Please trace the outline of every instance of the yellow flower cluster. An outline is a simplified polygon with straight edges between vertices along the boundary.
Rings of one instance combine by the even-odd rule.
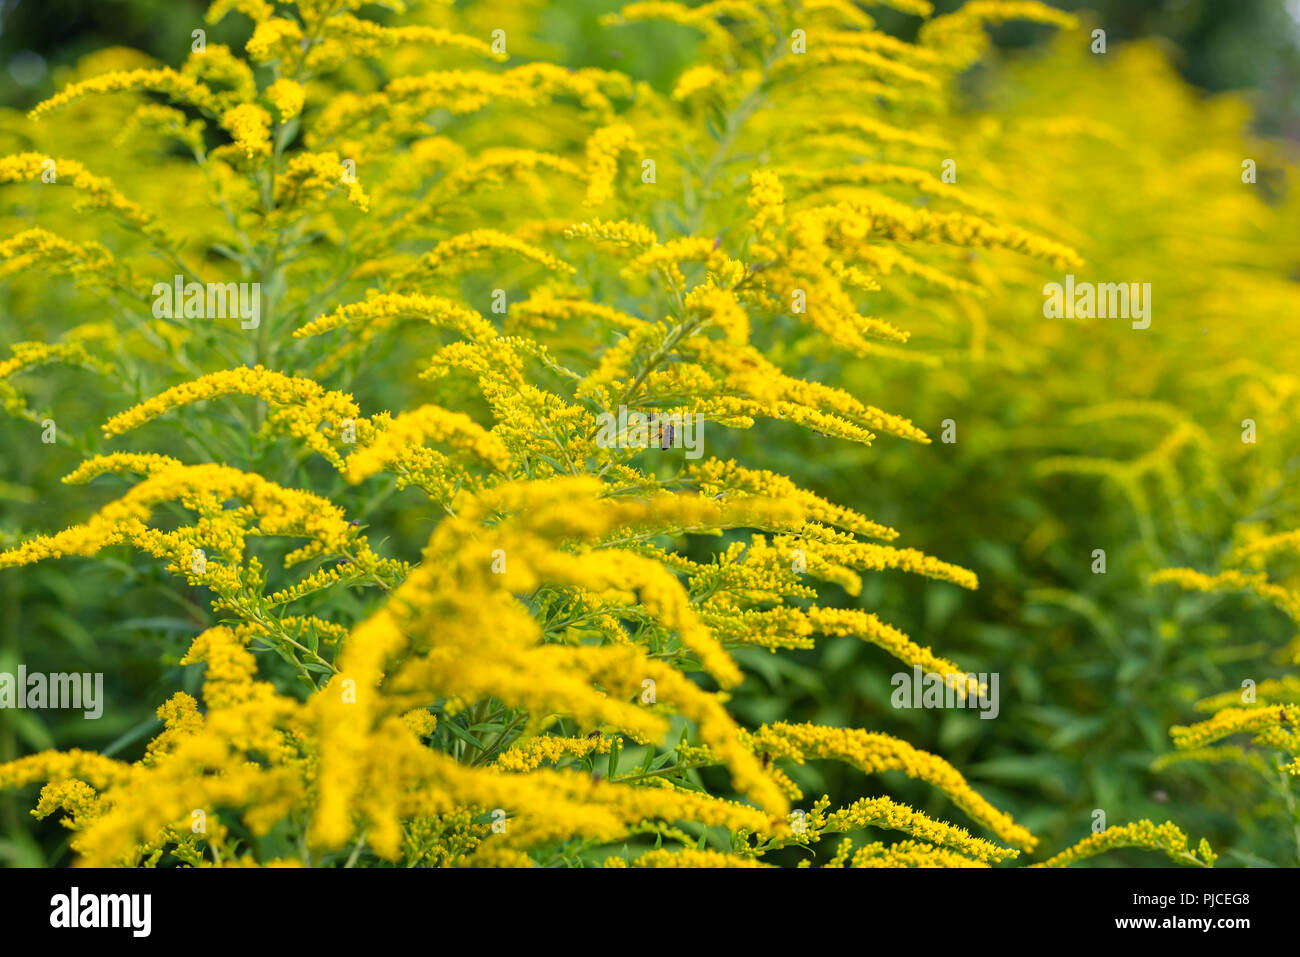
[[[281,78],[272,83],[266,90],[264,95],[274,108],[280,122],[283,123],[299,115],[302,111],[305,101],[305,91],[301,85],[292,80]]]
[[[1090,835],[1073,846],[1045,861],[1031,866],[1040,867],[1063,867],[1119,847],[1133,847],[1161,851],[1175,862],[1195,866],[1212,867],[1217,856],[1203,839],[1196,850],[1189,849],[1188,837],[1171,822],[1158,825],[1145,819],[1126,825],[1111,826]]]
[[[486,340],[495,337],[495,330],[479,313],[442,297],[388,293],[373,296],[362,302],[339,307],[329,314],[319,317],[292,332],[296,339],[316,335],[342,327],[365,322],[370,328],[391,318],[404,317],[420,317],[436,325],[443,325],[456,330],[469,339]]]
[[[255,104],[242,104],[223,112],[220,123],[230,134],[236,146],[250,159],[269,156],[271,151],[270,130],[272,119],[269,113]]]
[[[131,91],[149,91],[163,94],[172,100],[212,112],[216,111],[218,100],[212,90],[191,77],[167,68],[110,73],[69,86],[58,94],[35,107],[30,114],[34,118],[40,118],[88,96]]]
[[[174,387],[132,408],[115,415],[103,425],[103,434],[108,437],[120,435],[185,405],[231,394],[241,394],[259,397],[273,408],[264,428],[268,431],[276,429],[293,436],[328,459],[341,469],[343,462],[330,437],[344,432],[349,422],[356,429],[361,414],[350,396],[325,389],[311,378],[291,377],[256,366],[213,373]],[[368,423],[363,423],[360,429],[363,435]],[[329,430],[329,436],[322,431],[322,425]]]
[[[594,732],[591,736],[580,738],[563,738],[551,735],[541,736],[521,745],[504,750],[491,767],[502,771],[517,772],[530,771],[545,764],[553,764],[564,758],[578,758],[594,754],[607,754],[616,741]]]
[[[322,200],[339,188],[344,187],[348,202],[364,212],[368,209],[369,200],[354,172],[335,152],[320,153],[298,153],[289,159],[283,174],[276,182],[276,201],[278,205],[296,207],[310,202]]]
[[[960,697],[980,691],[958,667],[862,608],[828,605],[821,582],[862,595],[865,575],[902,572],[974,590],[975,573],[894,541],[900,533],[768,469],[713,455],[727,429],[803,427],[827,443],[930,439],[912,420],[812,376],[825,359],[907,354],[912,334],[865,307],[961,293],[963,303],[998,287],[971,249],[1077,264],[1071,247],[1009,220],[1005,205],[934,177],[931,159],[945,143],[942,100],[991,21],[1070,22],[1036,3],[968,3],[964,13],[932,20],[916,44],[891,38],[846,0],[633,2],[606,23],[663,20],[704,34],[703,55],[665,96],[619,72],[536,63],[461,69],[469,56],[503,60],[456,8],[412,12],[396,26],[362,19],[358,4],[216,0],[210,21],[239,10],[255,23],[242,55],[215,45],[179,70],[126,68],[76,82],[32,111],[43,124],[88,95],[121,95],[134,142],[156,132],[182,140],[194,161],[165,160],[157,187],[129,177],[135,201],[76,163],[31,152],[0,158],[0,183],[71,185],[85,208],[126,226],[130,241],[101,245],[32,229],[0,240],[0,279],[40,263],[145,302],[156,263],[195,282],[220,266],[262,290],[258,330],[213,330],[178,317],[124,326],[117,360],[150,370],[121,376],[103,438],[115,438],[184,408],[148,432],[159,451],[89,451],[67,484],[112,474],[135,484],[84,521],[0,551],[0,569],[127,544],[158,558],[211,598],[215,618],[180,663],[205,670],[201,702],[180,691],[157,710],[164,727],[134,764],[71,750],[0,764],[0,787],[46,782],[36,813],[64,810],[81,863],[229,865],[372,863],[521,866],[579,859],[616,866],[761,866],[768,851],[873,827],[903,832],[902,843],[837,846],[833,866],[986,866],[1018,853],[881,796],[814,808],[806,832],[790,824],[802,763],[832,758],[869,773],[896,771],[933,785],[998,841],[1029,851],[1036,838],[977,793],[953,764],[881,732],[778,722],[747,730],[729,697],[747,676],[737,647],[806,648],[819,636],[868,640],[908,665],[949,675]],[[16,346],[0,377],[47,361],[98,363],[89,339]],[[658,443],[608,442],[604,421],[630,412],[653,421]],[[297,860],[258,843],[274,831],[293,834]],[[691,773],[706,766],[724,770],[718,791],[702,791]],[[384,556],[362,535],[362,520],[383,527]],[[807,25],[807,53],[790,53],[791,32]],[[728,832],[724,844],[700,846],[699,828]],[[929,4],[899,0],[891,5],[929,17]],[[603,218],[574,222],[583,204]],[[189,113],[148,101],[159,93]]]
[[[625,124],[598,129],[590,139],[587,146],[587,159],[589,167],[587,192],[585,202],[589,206],[600,206],[612,196],[618,169],[618,156],[625,151],[636,152],[640,150],[635,131]]]
[[[163,240],[164,232],[153,217],[139,205],[123,196],[108,179],[94,175],[78,162],[34,153],[21,153],[0,158],[0,184],[28,181],[48,181],[53,185],[66,185],[83,194],[75,208],[79,210],[102,210],[113,216],[124,225],[142,231],[154,239]]]
[[[346,477],[354,484],[371,475],[375,474],[400,457],[402,453],[430,441],[445,441],[463,453],[470,455],[498,471],[506,471],[510,464],[510,452],[498,438],[478,425],[466,415],[426,404],[377,427],[375,440],[353,453],[347,461]]]
[[[911,777],[923,780],[942,791],[974,820],[1008,843],[1031,851],[1038,841],[1028,831],[1013,822],[1009,816],[993,807],[972,789],[961,774],[943,759],[919,750],[891,736],[854,729],[831,728],[778,722],[758,729],[751,735],[751,746],[801,763],[812,758],[828,758],[842,761],[869,773],[897,770]]]
[[[855,851],[849,866],[855,868],[974,868],[987,866],[955,852],[921,842],[904,840],[890,845],[879,843],[867,845]]]
[[[97,243],[77,243],[62,238],[43,229],[35,228],[18,233],[0,243],[0,278],[38,267],[50,272],[66,270],[74,276],[111,281],[114,259],[107,249]]]

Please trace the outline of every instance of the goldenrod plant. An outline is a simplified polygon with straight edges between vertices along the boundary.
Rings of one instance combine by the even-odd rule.
[[[1196,764],[1215,768],[1234,767],[1247,771],[1246,793],[1254,795],[1259,827],[1276,830],[1275,843],[1293,845],[1281,862],[1300,866],[1300,804],[1293,779],[1300,775],[1300,679],[1293,672],[1276,678],[1240,680],[1240,687],[1196,702],[1196,710],[1212,716],[1189,725],[1174,726],[1170,732],[1176,751],[1159,757],[1155,763],[1161,769]],[[1290,630],[1300,623],[1300,595],[1295,586],[1295,559],[1300,550],[1300,530],[1261,535],[1253,524],[1243,526],[1249,541],[1235,549],[1228,558],[1235,567],[1212,575],[1185,568],[1164,569],[1152,575],[1153,584],[1171,584],[1193,593],[1246,593],[1283,612],[1289,627],[1273,633],[1289,641],[1278,641],[1270,657],[1281,665],[1300,665],[1300,637]],[[1281,573],[1271,578],[1269,566]]]
[[[135,584],[164,568],[183,627],[142,619],[130,632],[157,649],[172,685],[107,746],[38,749],[0,765],[0,788],[40,788],[35,816],[62,815],[76,864],[107,866],[922,866],[1065,865],[1125,845],[1160,852],[1176,863],[1212,867],[1216,853],[1175,826],[1130,817],[1074,844],[1041,841],[956,762],[876,727],[845,727],[752,706],[765,659],[859,640],[911,672],[940,676],[950,706],[991,703],[1016,651],[969,672],[938,629],[913,636],[890,621],[878,584],[926,578],[953,603],[981,586],[976,571],[908,540],[909,480],[888,450],[913,445],[937,462],[961,421],[933,414],[936,399],[992,376],[1065,375],[1055,363],[1084,318],[1047,318],[1039,287],[1083,273],[1096,231],[1060,213],[1072,184],[1023,169],[1121,134],[1068,108],[1018,123],[960,112],[960,80],[989,50],[989,27],[1015,20],[1062,32],[1061,49],[1088,43],[1074,18],[1042,3],[974,0],[943,16],[922,0],[880,3],[920,19],[914,42],[881,31],[867,8],[846,0],[637,1],[602,19],[602,28],[633,43],[649,25],[693,44],[694,58],[666,92],[615,68],[567,68],[533,37],[544,3],[392,4],[381,21],[353,0],[215,0],[179,67],[116,48],[86,56],[61,91],[26,114],[0,117],[0,258],[12,358],[0,362],[4,407],[29,437],[5,486],[34,501],[75,485],[58,517],[33,508],[2,544],[0,578],[88,569]],[[1103,475],[1130,496],[1141,541],[1156,552],[1160,534],[1142,485],[1151,475],[1173,489],[1180,455],[1210,459],[1207,423],[1160,400],[1080,403],[1060,389],[1040,396],[1067,437],[1037,444],[1039,475]],[[1197,272],[1273,226],[1263,197],[1241,193],[1183,239],[1189,259],[1133,268],[1196,273],[1188,299],[1251,290],[1261,313],[1293,303],[1282,247],[1244,274]],[[822,449],[864,449],[901,498],[898,526],[797,479],[768,437],[793,435]],[[943,796],[937,812],[862,785],[844,802],[819,793],[805,763],[830,761]],[[1294,383],[1272,337],[1257,344],[1270,378],[1224,369],[1279,431]],[[1178,305],[1158,281],[1123,342],[1144,357]],[[1155,429],[1123,433],[1135,457],[1110,460],[1076,436],[1124,416]],[[1281,450],[1230,464],[1255,485],[1280,480]],[[1164,195],[1132,197],[1125,201],[1181,230],[1177,201]],[[1164,375],[1180,353],[1160,338],[1159,365],[1114,367],[1115,377]],[[1217,724],[1295,743],[1253,711]],[[65,307],[58,328],[23,319],[54,289]],[[216,27],[244,30],[243,47],[207,42]],[[1187,175],[1226,176],[1203,151]],[[1218,734],[1176,732],[1197,748]]]
[[[1180,599],[1151,576],[1180,565],[1207,574],[1240,566],[1239,548],[1297,525],[1297,419],[1295,411],[1300,226],[1293,151],[1251,133],[1249,105],[1237,96],[1207,98],[1187,87],[1154,44],[1117,45],[1097,53],[1093,22],[1058,35],[1045,55],[1004,63],[962,128],[970,175],[1015,207],[1026,225],[1069,242],[1086,262],[1081,268],[1029,275],[1016,258],[979,254],[987,296],[924,301],[913,316],[914,342],[939,358],[883,368],[888,387],[914,397],[908,410],[919,423],[954,419],[957,441],[935,445],[944,458],[901,503],[882,502],[885,515],[909,506],[919,542],[949,541],[956,526],[970,536],[955,557],[979,556],[982,586],[961,611],[932,619],[985,656],[1013,654],[1002,717],[1022,756],[984,750],[976,766],[998,784],[1036,797],[1044,811],[1033,825],[1051,846],[1087,832],[1098,809],[1119,820],[1173,813],[1188,831],[1210,835],[1231,864],[1297,865],[1288,800],[1281,792],[1255,803],[1249,776],[1233,766],[1169,766],[1169,726],[1187,724],[1195,701],[1228,688],[1287,679],[1290,635],[1261,604],[1226,599],[1229,617],[1203,596]],[[1148,316],[1049,316],[1052,293],[1072,276],[1077,287],[1149,283]],[[912,457],[883,460],[885,491],[921,465]],[[1282,547],[1270,552],[1283,586],[1295,587]],[[861,367],[846,374],[847,384],[881,381],[882,370]]]

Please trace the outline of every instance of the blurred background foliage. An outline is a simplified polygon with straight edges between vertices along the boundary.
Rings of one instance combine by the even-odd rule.
[[[1210,92],[1230,90],[1250,91],[1262,129],[1300,139],[1300,46],[1296,38],[1300,3],[1290,0],[1053,0],[1053,5],[1091,18],[1106,29],[1110,42],[1157,38],[1187,81]],[[143,51],[171,65],[180,61],[207,4],[197,0],[0,0],[0,104],[27,108],[55,91],[57,70],[107,46],[124,46]],[[618,0],[560,0],[547,4],[536,37],[563,51],[562,60],[572,66],[617,67],[664,90],[693,58],[694,41],[688,34],[660,25],[647,26],[635,44],[620,44],[614,34],[597,24],[597,16],[623,6]],[[911,40],[919,27],[920,19],[885,9],[872,10],[882,29]],[[1022,46],[1042,38],[1041,29],[1014,23],[996,29],[999,46]],[[207,28],[209,41],[230,44],[240,36],[239,18],[228,18],[222,25]],[[960,0],[936,0],[935,13],[950,12],[961,5]],[[377,6],[363,9],[361,15],[381,19],[389,12]]]
[[[1114,57],[1094,58],[1034,27],[996,28],[997,51],[967,75],[967,116],[960,118],[959,183],[1001,197],[1013,221],[1076,245],[1099,281],[1151,281],[1157,295],[1152,330],[1132,335],[1124,322],[1044,323],[1041,312],[1042,268],[993,254],[974,266],[1000,278],[995,294],[954,324],[954,310],[882,295],[878,310],[912,332],[921,361],[853,361],[801,354],[801,374],[837,383],[912,420],[937,438],[944,418],[957,422],[957,444],[848,446],[771,422],[744,433],[710,434],[710,454],[746,460],[750,447],[803,486],[902,530],[902,542],[979,573],[977,593],[896,574],[870,577],[860,598],[826,593],[826,603],[861,604],[969,670],[1001,673],[1001,715],[991,722],[965,711],[900,711],[890,707],[892,660],[868,644],[838,640],[806,652],[741,652],[749,677],[733,705],[746,723],[783,719],[886,730],[948,758],[990,799],[1040,836],[1047,855],[1088,834],[1097,808],[1114,824],[1150,816],[1210,840],[1226,864],[1297,865],[1292,797],[1233,767],[1184,765],[1153,771],[1152,762],[1170,750],[1168,727],[1197,720],[1196,699],[1287,672],[1293,625],[1255,600],[1183,595],[1145,585],[1151,570],[1181,564],[1212,572],[1243,526],[1295,527],[1300,448],[1294,442],[1300,308],[1295,184],[1284,181],[1285,147],[1259,146],[1260,188],[1293,228],[1274,237],[1231,192],[1249,130],[1300,140],[1300,5],[1274,0],[1100,0],[1060,3],[1106,31]],[[55,745],[132,755],[157,725],[149,711],[178,687],[193,692],[199,674],[175,665],[203,621],[202,602],[154,563],[104,559],[45,564],[0,576],[0,669],[59,670],[73,656],[82,670],[105,671],[111,705],[100,722],[10,710],[0,715],[0,761]],[[210,43],[243,44],[242,18],[204,25],[202,0],[0,0],[0,104],[24,110],[61,87],[82,57],[109,46],[130,46],[174,66],[189,52],[191,29],[204,26]],[[595,22],[619,0],[520,3],[534,14],[531,41],[511,52],[552,57],[567,65],[618,68],[665,91],[696,55],[691,33],[655,23],[614,31]],[[59,528],[92,492],[54,487],[45,498],[29,492],[82,460],[75,445],[59,445],[57,463],[24,461],[31,425],[0,417],[7,483],[0,483],[0,531]],[[0,794],[0,863],[67,863],[63,831],[54,821],[32,822],[24,795]],[[838,804],[886,791],[943,818],[942,800],[904,780],[880,784],[836,765],[798,769],[807,793],[829,792]],[[1110,477],[1045,471],[1042,463],[1061,454],[1130,462],[1177,433],[1181,442],[1132,486]],[[9,290],[0,301],[5,341],[37,337],[51,307]],[[418,550],[433,520],[410,514],[393,521],[393,551]],[[1260,465],[1243,462],[1238,422],[1249,415],[1266,420]],[[1223,144],[1228,174],[1179,164],[1207,142]],[[76,370],[50,366],[42,390],[65,398],[86,383]],[[884,29],[911,39],[919,19],[873,9]],[[1094,866],[1164,864],[1154,853],[1117,851]],[[57,308],[94,317],[95,302],[69,285]],[[1094,116],[1105,129],[1060,129],[1053,117]],[[395,517],[418,498],[397,496],[382,507]],[[94,142],[66,149],[94,166]],[[1107,550],[1107,574],[1092,573],[1095,548]],[[88,395],[87,434],[102,417]]]

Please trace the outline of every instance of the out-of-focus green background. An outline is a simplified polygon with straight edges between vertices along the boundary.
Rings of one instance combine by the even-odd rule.
[[[1072,11],[1088,11],[1114,43],[1144,37],[1163,38],[1188,81],[1208,91],[1253,90],[1264,129],[1300,139],[1300,46],[1297,42],[1300,3],[1273,0],[1058,0],[1053,5]],[[202,25],[212,42],[232,42],[239,37],[237,16],[214,28],[203,23],[204,0],[0,0],[0,103],[26,108],[54,91],[54,71],[104,46],[121,45],[144,51],[168,63],[178,63],[189,49],[191,30]],[[574,66],[616,66],[663,88],[692,59],[681,30],[659,29],[663,41],[652,48],[630,46],[622,51],[596,17],[623,5],[617,0],[558,0],[547,7],[542,37],[564,47],[564,62]],[[919,24],[918,18],[883,9],[871,8],[882,28],[909,39]],[[1022,44],[1041,34],[1030,28],[1010,25],[997,31],[1001,45]],[[959,0],[937,0],[936,13],[960,7]],[[389,11],[378,7],[363,9],[363,15],[383,18]]]

